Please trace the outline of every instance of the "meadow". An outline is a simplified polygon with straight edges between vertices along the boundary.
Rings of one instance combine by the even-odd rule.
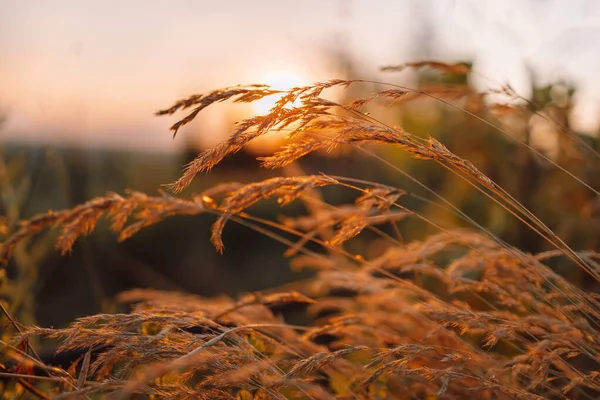
[[[66,210],[45,212],[13,224],[8,216],[0,253],[4,265],[24,263],[47,249],[49,239],[65,257],[82,236],[93,235],[99,221],[106,221],[120,242],[175,216],[213,215],[210,240],[217,252],[228,252],[227,227],[239,224],[283,246],[292,271],[308,271],[307,279],[253,293],[207,297],[189,293],[144,288],[125,291],[116,297],[126,311],[85,316],[57,329],[20,322],[9,300],[2,302],[1,374],[2,398],[229,399],[596,399],[600,394],[600,261],[598,184],[599,161],[597,138],[574,132],[567,119],[575,89],[563,83],[536,89],[528,100],[506,84],[480,91],[470,85],[471,64],[425,61],[385,68],[392,74],[411,69],[420,75],[415,88],[382,82],[337,79],[283,91],[264,85],[238,85],[184,98],[156,114],[177,119],[170,130],[177,141],[180,130],[217,102],[250,103],[266,98],[276,98],[269,112],[239,121],[228,139],[200,153],[184,167],[179,179],[162,187],[158,196],[136,191],[103,194]],[[263,168],[275,170],[275,176],[251,182],[222,182],[192,194],[189,189],[208,172],[256,140],[276,133],[286,137],[278,150],[258,158]],[[65,363],[46,363],[35,350],[58,342],[57,353],[77,355]],[[318,154],[341,163],[352,155],[352,163],[330,173],[309,160]],[[253,248],[246,248],[246,258],[253,258]],[[327,94],[342,93],[335,101]],[[13,285],[5,276],[2,285]]]

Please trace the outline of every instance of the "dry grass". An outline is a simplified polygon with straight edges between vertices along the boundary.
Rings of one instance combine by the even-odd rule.
[[[6,359],[17,362],[1,371],[8,393],[23,391],[41,398],[93,397],[97,393],[120,398],[290,399],[406,399],[597,398],[600,394],[600,305],[596,294],[585,292],[546,266],[550,258],[563,257],[588,273],[590,279],[600,280],[597,253],[575,251],[524,206],[469,161],[458,156],[433,137],[425,138],[386,124],[360,110],[377,100],[396,103],[427,97],[461,109],[464,104],[503,114],[518,111],[518,106],[482,102],[487,93],[475,93],[450,85],[415,90],[396,86],[341,104],[320,97],[328,88],[362,84],[366,81],[337,80],[289,90],[268,114],[241,121],[228,140],[198,155],[169,188],[178,193],[187,188],[197,174],[207,171],[257,137],[276,131],[287,132],[289,142],[273,155],[261,159],[265,168],[282,168],[312,152],[348,145],[372,155],[369,144],[398,147],[414,158],[438,164],[473,187],[546,240],[556,250],[531,255],[503,242],[433,191],[438,206],[472,224],[469,230],[445,226],[402,205],[402,199],[409,194],[404,189],[347,177],[320,175],[279,177],[248,184],[228,183],[187,199],[166,195],[154,197],[135,192],[124,196],[110,194],[65,211],[48,213],[22,223],[0,247],[0,258],[6,262],[14,248],[48,226],[62,230],[56,246],[65,253],[79,236],[91,233],[101,215],[107,215],[121,240],[172,215],[216,214],[211,237],[216,249],[223,251],[222,230],[228,220],[239,222],[288,245],[292,268],[313,268],[316,277],[294,291],[254,294],[236,300],[225,297],[207,299],[187,294],[140,290],[122,293],[120,301],[134,304],[130,313],[97,315],[81,318],[64,329],[29,327],[4,345]],[[175,133],[212,103],[224,101],[250,102],[279,92],[260,85],[229,88],[187,98],[158,114],[192,110],[171,128]],[[29,338],[43,336],[61,341],[58,351],[80,350],[84,355],[67,370],[44,365],[25,346]],[[305,202],[310,214],[271,221],[252,216],[247,208],[273,196],[282,206],[298,199]],[[439,230],[438,234],[409,242],[382,229],[408,218],[415,218]],[[354,204],[336,205],[326,204],[317,193],[324,185],[356,192]],[[369,257],[351,252],[347,244],[367,229],[377,236],[375,250]],[[447,75],[465,75],[471,71],[467,65],[424,62],[401,67],[433,68]],[[306,325],[290,325],[278,309],[291,303],[306,308]],[[583,152],[590,152],[568,131],[563,132]],[[470,111],[464,111],[481,122],[499,127]],[[518,95],[504,87],[504,94]]]

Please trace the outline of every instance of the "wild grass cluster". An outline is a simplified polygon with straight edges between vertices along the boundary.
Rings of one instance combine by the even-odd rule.
[[[132,307],[128,313],[94,315],[80,318],[62,329],[20,325],[3,305],[5,334],[2,338],[1,383],[4,397],[56,398],[257,399],[594,399],[600,397],[600,298],[589,282],[600,282],[599,254],[572,246],[475,163],[456,154],[438,138],[414,133],[374,116],[371,108],[399,106],[426,99],[454,109],[556,171],[594,198],[600,193],[561,157],[551,157],[511,131],[510,116],[526,113],[548,122],[575,159],[597,164],[597,154],[593,146],[537,104],[521,97],[509,85],[481,93],[462,83],[471,70],[469,65],[422,62],[387,69],[428,69],[445,78],[440,84],[416,88],[358,80],[337,80],[281,91],[262,85],[236,86],[182,99],[158,115],[185,114],[172,128],[173,135],[218,101],[251,102],[269,96],[280,96],[271,111],[239,122],[231,136],[215,147],[202,152],[186,166],[180,178],[157,197],[137,192],[107,194],[65,211],[52,211],[24,221],[12,230],[0,246],[0,259],[6,263],[17,248],[31,249],[40,233],[50,228],[57,232],[56,247],[66,254],[80,236],[91,234],[100,218],[107,218],[121,241],[174,215],[214,214],[211,239],[217,251],[227,251],[226,224],[239,223],[286,245],[291,268],[312,270],[313,277],[294,286],[294,290],[274,290],[231,297],[205,298],[197,295],[142,289],[123,292],[117,300]],[[461,182],[502,212],[502,218],[518,221],[543,242],[546,250],[531,254],[508,242],[417,177],[381,155],[382,149],[398,150],[421,165],[435,164],[451,178]],[[257,182],[228,182],[198,194],[180,195],[194,180],[255,139],[277,131],[287,134],[280,151],[260,158],[263,168],[281,169],[282,175]],[[316,171],[291,175],[289,166],[314,152],[333,152],[342,146],[366,158],[374,158],[429,196],[420,196],[402,186]],[[58,352],[75,352],[81,355],[69,366],[46,365],[36,354],[33,343],[58,340]],[[275,199],[280,207],[296,201],[302,204],[307,213],[267,219],[252,214],[253,205]],[[340,102],[326,98],[332,88],[347,90],[357,86],[378,88],[374,93]],[[416,238],[398,226],[414,220],[436,232]],[[352,192],[353,201],[345,204],[327,202],[326,191]],[[579,283],[555,268],[557,261],[586,275]],[[420,212],[406,205],[407,198],[424,202],[437,213]],[[452,216],[455,226],[437,218],[442,213]]]

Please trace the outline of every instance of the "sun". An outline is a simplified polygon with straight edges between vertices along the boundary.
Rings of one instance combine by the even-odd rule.
[[[258,82],[268,85],[275,90],[288,90],[300,86],[307,85],[299,76],[292,72],[287,70],[275,70],[263,76],[263,79]],[[279,148],[281,141],[286,136],[286,132],[270,132],[269,135],[264,135],[254,140],[248,144],[247,149],[249,152],[260,155],[269,154]],[[266,97],[251,103],[253,107],[253,112],[258,115],[267,115],[275,104],[284,94],[279,94]]]
[[[268,85],[273,89],[278,90],[288,90],[292,88],[300,86],[304,84],[299,76],[290,71],[279,70],[268,73],[261,82]],[[253,103],[256,112],[261,115],[267,114],[275,104],[283,95],[271,95],[254,102]]]

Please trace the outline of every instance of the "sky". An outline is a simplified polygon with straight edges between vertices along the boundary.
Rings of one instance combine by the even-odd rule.
[[[600,104],[600,2],[592,0],[306,0],[302,1],[234,0],[213,1],[91,0],[0,0],[0,111],[7,117],[0,129],[0,141],[47,143],[168,151],[180,148],[184,141],[173,140],[168,128],[174,119],[153,116],[156,110],[170,106],[176,100],[191,94],[242,83],[277,82],[277,76],[296,76],[296,83],[307,84],[339,77],[342,71],[335,55],[342,51],[351,59],[357,73],[362,76],[386,80],[392,79],[378,71],[380,66],[430,58],[448,61],[473,59],[475,70],[493,80],[474,83],[485,86],[509,83],[527,97],[530,86],[527,68],[533,68],[542,83],[565,78],[580,88],[578,105],[573,118],[576,129],[597,130]],[[230,115],[221,107],[203,116],[204,136],[227,129]]]

